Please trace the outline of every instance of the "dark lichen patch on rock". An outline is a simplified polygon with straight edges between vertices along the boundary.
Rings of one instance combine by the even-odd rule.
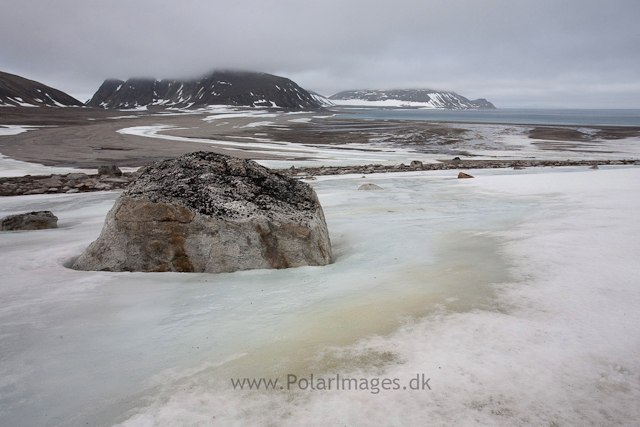
[[[302,219],[318,209],[319,203],[313,189],[307,184],[273,172],[251,160],[240,159],[209,152],[196,152],[174,159],[160,162],[144,168],[137,180],[127,188],[123,195],[133,198],[144,198],[156,203],[177,203],[187,208],[204,215],[235,219],[247,218],[257,215],[271,218],[280,214],[294,214]]]

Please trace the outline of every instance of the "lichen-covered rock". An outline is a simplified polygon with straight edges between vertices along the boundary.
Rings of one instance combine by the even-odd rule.
[[[377,190],[383,190],[383,188],[375,184],[367,183],[362,185],[357,189],[360,190],[368,191]]]
[[[0,220],[0,230],[3,231],[26,230],[33,230],[57,228],[57,223],[58,219],[51,211],[36,211],[27,213],[7,216]]]
[[[271,171],[255,162],[207,152],[196,152],[174,159],[156,163],[145,168],[138,177],[117,200],[108,214],[101,234],[75,262],[73,268],[80,270],[206,272],[214,273],[263,268],[284,268],[311,265],[327,265],[331,259],[330,241],[322,209],[314,191],[308,184]]]

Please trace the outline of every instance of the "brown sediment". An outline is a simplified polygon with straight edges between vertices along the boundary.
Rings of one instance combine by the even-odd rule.
[[[37,108],[7,107],[0,109],[0,125],[46,126],[20,134],[0,137],[0,153],[13,159],[53,166],[92,168],[105,164],[135,167],[197,151],[207,151],[256,160],[284,160],[293,158],[284,145],[280,151],[277,141],[308,146],[330,146],[335,149],[373,151],[390,146],[409,148],[416,151],[416,156],[426,153],[449,157],[470,155],[468,150],[483,149],[504,135],[516,135],[534,140],[533,145],[540,151],[554,150],[566,153],[613,154],[606,145],[598,149],[601,141],[640,137],[640,127],[482,124],[391,120],[365,120],[346,117],[318,117],[318,112],[292,116],[279,111],[263,110],[274,117],[240,117],[228,118],[223,115],[213,120],[203,120],[210,116],[216,116],[215,110],[172,115],[157,114],[161,111],[124,111],[87,108]],[[169,125],[161,134],[185,138],[179,141],[118,133],[123,127]],[[262,138],[275,144],[270,147],[256,148],[237,144],[244,142],[255,142],[252,138]],[[307,153],[297,152],[295,159],[299,161],[313,159],[313,148]],[[256,121],[270,121],[273,125],[258,127],[244,127]],[[216,141],[215,145],[189,140],[189,138]],[[293,118],[307,117],[308,122],[290,122]],[[348,144],[359,144],[356,149]]]

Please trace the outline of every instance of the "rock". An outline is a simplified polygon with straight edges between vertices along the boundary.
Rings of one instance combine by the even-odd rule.
[[[89,178],[89,176],[87,174],[83,173],[71,173],[66,176],[67,181],[68,180],[84,180]]]
[[[48,178],[41,181],[40,183],[45,186],[48,187],[58,187],[62,186],[62,181],[58,176],[54,175],[52,175],[52,176]]]
[[[458,175],[458,177],[459,179],[474,178],[474,177],[465,173],[461,172]]]
[[[7,216],[0,220],[0,230],[4,231],[19,230],[33,230],[57,228],[57,223],[58,219],[51,211],[36,211],[27,213]]]
[[[42,194],[44,194],[47,190],[44,188],[39,188],[30,190],[24,192],[25,195]]]
[[[122,176],[122,171],[115,165],[104,165],[98,167],[98,175],[120,176]]]
[[[414,168],[417,167],[423,167],[423,163],[420,161],[414,160],[410,162],[410,167]]]
[[[73,268],[80,270],[205,272],[214,273],[263,268],[283,268],[313,265],[325,265],[331,262],[331,249],[329,235],[321,206],[315,192],[309,184],[271,171],[255,162],[208,152],[196,152],[175,159],[158,162],[146,167],[138,178],[124,191],[108,214],[101,234],[74,263]]]
[[[525,168],[521,166],[515,166],[514,165],[513,170],[524,170]]]
[[[367,183],[368,184],[364,184],[359,187],[358,190],[364,190],[368,191],[375,190],[381,190],[385,189],[375,184]]]
[[[589,168],[590,169],[596,170],[599,169],[598,165],[594,165]]]
[[[454,164],[458,164],[462,162],[461,161],[460,157],[456,157],[452,159],[450,163]]]

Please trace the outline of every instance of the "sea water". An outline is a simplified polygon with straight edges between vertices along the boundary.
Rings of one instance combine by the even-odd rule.
[[[494,110],[442,110],[407,108],[370,108],[342,107],[336,106],[329,109],[340,112],[339,117],[378,120],[409,120],[447,122],[485,123],[508,124],[594,126],[640,126],[640,109],[527,109],[505,108]]]

